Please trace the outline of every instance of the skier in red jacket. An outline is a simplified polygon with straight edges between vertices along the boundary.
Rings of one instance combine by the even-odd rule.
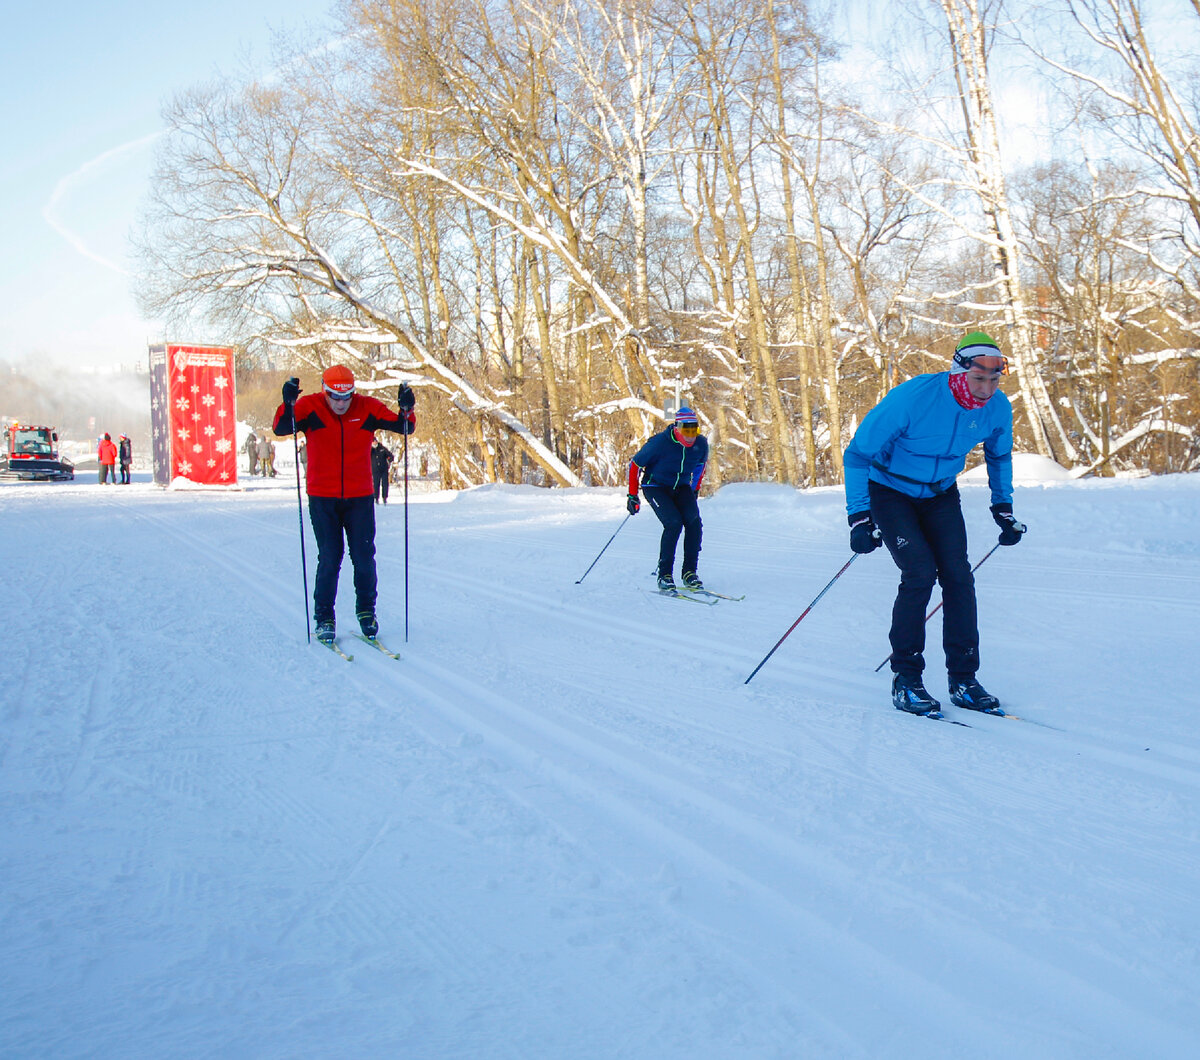
[[[299,378],[289,378],[282,388],[283,400],[275,415],[273,429],[278,438],[304,431],[307,451],[306,477],[311,521],[319,550],[314,591],[314,614],[317,637],[324,643],[332,643],[335,636],[334,605],[342,557],[348,545],[354,572],[356,615],[364,637],[375,638],[379,632],[376,614],[377,578],[375,559],[375,520],[370,452],[376,429],[408,435],[415,429],[415,398],[410,387],[402,383],[398,390],[399,412],[393,413],[378,399],[355,392],[355,377],[350,369],[339,364],[324,371],[321,394],[300,397]]]

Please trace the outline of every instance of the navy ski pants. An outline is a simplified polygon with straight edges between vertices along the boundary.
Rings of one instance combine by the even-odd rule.
[[[673,488],[643,485],[642,492],[663,526],[658,565],[658,575],[669,575],[673,573],[676,548],[681,531],[684,536],[684,552],[681,572],[696,572],[702,537],[702,525],[696,494],[690,486],[684,485]]]
[[[334,618],[334,606],[341,563],[347,546],[353,566],[356,601],[356,612],[368,611],[374,613],[377,593],[377,575],[375,559],[375,516],[373,496],[368,496],[347,499],[309,496],[310,518],[318,548],[318,555],[314,594],[314,618],[316,622]]]
[[[872,518],[880,529],[885,544],[902,575],[894,605],[890,632],[892,672],[919,679],[924,669],[925,617],[935,581],[941,584],[943,596],[943,647],[950,681],[972,678],[979,668],[979,639],[974,581],[968,560],[966,530],[957,486],[932,498],[917,499],[873,481],[869,483]]]

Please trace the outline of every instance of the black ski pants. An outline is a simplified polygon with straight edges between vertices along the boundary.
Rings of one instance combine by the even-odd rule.
[[[974,677],[979,667],[979,639],[974,581],[968,560],[966,530],[957,486],[931,498],[917,499],[873,481],[869,483],[872,517],[881,532],[884,542],[902,575],[893,609],[890,633],[892,671],[910,678],[919,678],[924,670],[925,615],[935,581],[941,584],[943,596],[943,647],[950,681]]]
[[[377,575],[375,559],[375,519],[373,498],[369,495],[348,499],[309,496],[310,517],[318,548],[318,554],[314,593],[314,620],[318,622],[334,618],[334,606],[341,563],[347,546],[353,566],[356,601],[356,612],[368,611],[374,613],[377,593]]]
[[[383,503],[386,504],[389,496],[389,473],[387,468],[381,470],[373,468],[373,477],[374,499],[377,503],[382,496]]]
[[[690,486],[684,485],[673,488],[653,486],[642,486],[644,496],[663,526],[658,565],[659,576],[673,574],[676,548],[681,531],[684,536],[684,552],[681,572],[697,572],[702,538],[702,524],[696,494]]]

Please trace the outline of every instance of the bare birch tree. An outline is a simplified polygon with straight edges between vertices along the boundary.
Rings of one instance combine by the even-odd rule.
[[[964,157],[972,188],[982,207],[995,277],[995,297],[1005,325],[1009,351],[1016,369],[1024,416],[1037,452],[1073,464],[1076,452],[1059,418],[1042,375],[1031,338],[1029,313],[1021,273],[1021,249],[1013,226],[1000,145],[999,130],[988,67],[988,31],[977,0],[935,0],[944,14],[963,121]]]
[[[328,164],[320,145],[323,130],[307,94],[253,85],[239,92],[217,88],[181,97],[169,111],[173,131],[161,156],[145,246],[141,302],[154,314],[182,313],[191,308],[240,322],[261,340],[295,336],[300,326],[310,331],[298,348],[329,348],[366,359],[356,345],[397,344],[406,354],[395,366],[421,375],[465,411],[486,414],[514,436],[547,473],[563,483],[577,484],[577,477],[510,411],[430,352],[411,323],[390,306],[396,274],[380,238],[388,229],[363,209],[360,197]]]

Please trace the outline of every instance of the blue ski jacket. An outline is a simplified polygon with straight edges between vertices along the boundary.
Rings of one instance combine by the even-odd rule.
[[[847,514],[853,515],[870,509],[868,481],[875,481],[915,498],[926,498],[948,491],[964,468],[967,455],[977,444],[983,444],[992,504],[1012,503],[1012,407],[1007,396],[998,390],[979,410],[963,409],[949,387],[949,372],[920,375],[895,387],[865,417],[843,455]]]
[[[672,426],[648,439],[632,460],[630,469],[631,493],[636,482],[636,469],[641,469],[641,486],[661,486],[673,489],[681,485],[687,485],[694,490],[698,490],[703,477],[708,456],[708,442],[704,436],[698,436],[689,448],[675,439]]]

